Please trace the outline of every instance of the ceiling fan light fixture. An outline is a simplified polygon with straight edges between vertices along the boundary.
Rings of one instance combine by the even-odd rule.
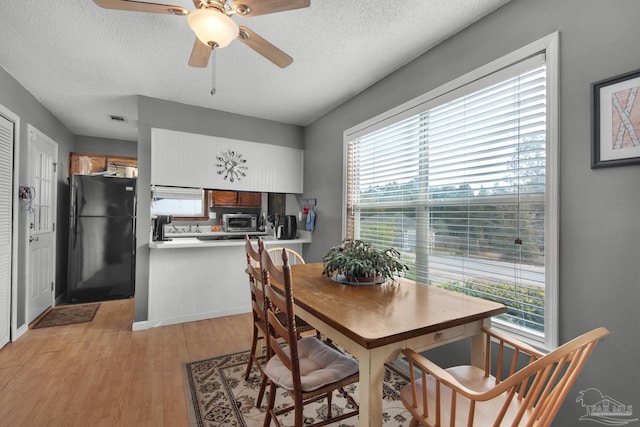
[[[239,35],[239,27],[231,18],[224,13],[214,8],[201,8],[192,11],[187,15],[188,24],[201,42],[207,45],[221,48],[225,47]]]

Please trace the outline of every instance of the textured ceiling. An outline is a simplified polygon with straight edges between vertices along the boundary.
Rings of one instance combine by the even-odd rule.
[[[217,94],[210,96],[212,74],[210,68],[191,68],[187,64],[195,38],[184,17],[101,9],[90,0],[13,0],[4,3],[0,17],[0,65],[26,88],[74,134],[135,141],[137,137],[137,94],[292,124],[306,125],[351,97],[508,1],[504,0],[408,0],[396,1],[364,0],[312,0],[309,8],[249,18],[232,17],[240,24],[248,27],[293,57],[295,62],[287,68],[280,69],[238,41],[217,52],[216,66]],[[192,0],[176,0],[167,2],[190,10],[194,8]],[[109,115],[125,116],[126,123],[112,122]]]

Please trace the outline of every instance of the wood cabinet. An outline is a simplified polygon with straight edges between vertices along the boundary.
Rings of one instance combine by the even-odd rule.
[[[262,194],[259,192],[242,192],[219,190],[210,190],[210,205],[214,207],[261,207],[262,203]]]
[[[82,156],[86,156],[90,158],[91,168],[91,172],[98,172],[107,170],[106,161],[106,156],[81,153],[74,153],[70,153],[69,170],[69,175],[81,173],[80,159]]]
[[[212,190],[210,193],[211,202],[211,206],[222,207],[235,207],[237,198],[237,192],[233,191],[226,191]]]
[[[70,152],[69,165],[69,175],[81,173],[80,158],[84,156],[89,157],[91,162],[91,173],[102,172],[107,171],[120,172],[124,174],[127,167],[133,167],[137,168],[138,164],[138,158],[121,156],[114,156],[106,154],[99,154],[75,152]]]
[[[237,200],[237,206],[244,207],[261,207],[262,203],[262,194],[259,192],[239,192]]]

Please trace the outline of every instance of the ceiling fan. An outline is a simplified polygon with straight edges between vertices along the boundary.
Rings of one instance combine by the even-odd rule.
[[[187,16],[188,24],[197,36],[188,63],[191,67],[206,67],[208,63],[212,49],[225,47],[236,38],[255,51],[281,68],[285,68],[293,62],[292,58],[284,52],[245,26],[239,26],[229,16],[236,14],[242,17],[250,17],[291,10],[309,7],[311,0],[193,0],[196,9],[190,11],[180,6],[176,6],[131,0],[93,0],[95,4],[103,8],[130,11],[167,14]]]

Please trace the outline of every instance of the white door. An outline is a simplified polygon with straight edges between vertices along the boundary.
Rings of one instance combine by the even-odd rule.
[[[56,176],[57,144],[30,124],[28,128],[29,144],[29,180],[30,184],[29,207],[29,240],[27,282],[27,323],[31,322],[53,304],[55,289],[55,224],[54,220],[56,211]]]
[[[9,342],[10,338],[11,310],[12,264],[13,237],[12,230],[13,207],[12,203],[13,185],[14,133],[13,122],[0,115],[0,348]]]

